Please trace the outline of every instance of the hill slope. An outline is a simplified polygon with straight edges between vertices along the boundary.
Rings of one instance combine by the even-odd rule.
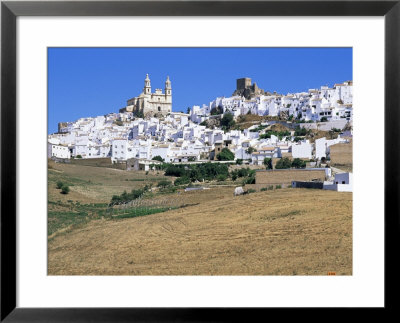
[[[339,275],[352,275],[352,194],[329,191],[300,189],[283,189],[262,192],[236,197],[223,194],[220,199],[203,201],[199,204],[167,212],[129,219],[113,220],[96,220],[65,234],[61,234],[50,240],[48,246],[48,275],[325,275],[332,271]]]

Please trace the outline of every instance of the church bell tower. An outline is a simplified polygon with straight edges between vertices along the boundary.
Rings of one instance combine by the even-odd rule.
[[[168,75],[167,78],[167,79],[165,83],[165,94],[168,95],[172,95],[171,81],[170,80]]]
[[[143,93],[146,94],[151,94],[151,85],[149,77],[148,73],[147,75],[146,73],[145,84]]]

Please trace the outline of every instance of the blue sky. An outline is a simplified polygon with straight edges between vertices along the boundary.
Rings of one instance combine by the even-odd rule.
[[[207,104],[218,96],[230,97],[236,87],[236,78],[249,77],[262,89],[282,93],[306,91],[309,89],[341,82],[352,79],[352,48],[347,48],[48,48],[48,133],[57,132],[57,122],[73,121],[81,117],[89,117],[115,112],[125,106],[126,100],[140,94],[143,90],[145,74],[149,73],[152,89],[159,88],[164,89],[165,76],[169,75],[172,83],[173,111],[186,111],[188,106]]]

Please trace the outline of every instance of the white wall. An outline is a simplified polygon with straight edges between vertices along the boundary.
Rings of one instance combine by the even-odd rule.
[[[49,158],[54,157],[65,159],[70,159],[70,152],[68,147],[64,146],[56,145],[49,143],[48,144],[48,156]]]
[[[302,143],[300,144],[292,145],[292,157],[295,158],[307,158],[311,159],[312,157],[312,145],[309,143]]]

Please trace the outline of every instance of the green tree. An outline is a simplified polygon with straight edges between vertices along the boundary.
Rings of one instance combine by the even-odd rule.
[[[251,147],[249,147],[245,152],[248,154],[252,154],[253,152],[257,151],[255,148]]]
[[[234,154],[227,148],[223,148],[221,152],[217,155],[217,159],[220,161],[234,160]]]
[[[306,166],[306,162],[298,158],[295,158],[292,162],[291,166],[295,168],[305,168]]]
[[[289,158],[285,157],[284,157],[280,159],[277,163],[275,167],[277,169],[286,169],[291,168],[291,164],[292,164]]]
[[[159,162],[164,162],[164,160],[161,156],[158,155],[154,157],[153,156],[152,160],[161,161]]]
[[[273,169],[272,162],[272,158],[268,158],[266,157],[263,162],[266,167],[266,169]]]
[[[229,112],[225,113],[221,120],[221,126],[225,127],[228,130],[235,126],[235,123],[233,115]]]
[[[219,115],[223,113],[223,109],[222,106],[218,106],[218,107],[215,108],[215,107],[211,109],[210,114],[213,115]]]
[[[217,181],[225,181],[227,179],[227,175],[225,174],[219,174],[217,177]]]
[[[144,115],[143,110],[140,110],[135,112],[135,116],[139,118],[144,118]]]
[[[243,159],[236,159],[236,164],[238,165],[242,165],[243,163]]]
[[[323,122],[327,122],[328,121],[327,116],[326,118],[325,116],[321,118],[320,121]]]

